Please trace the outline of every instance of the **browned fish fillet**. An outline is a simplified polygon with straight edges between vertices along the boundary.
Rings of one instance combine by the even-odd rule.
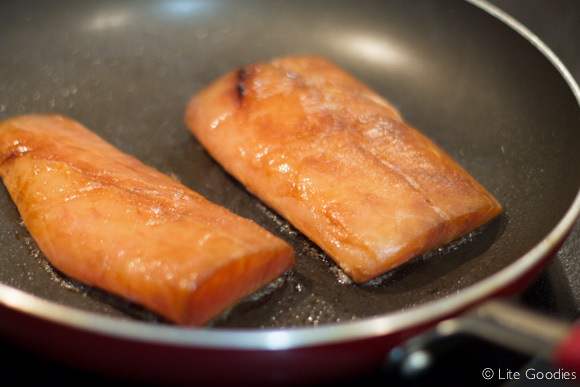
[[[234,303],[278,277],[293,263],[293,252],[289,245],[252,222],[233,214],[166,176],[118,150],[76,122],[61,116],[30,115],[10,119],[0,124],[0,174],[30,233],[48,260],[64,273],[87,284],[94,285],[139,303],[179,324],[196,325],[204,324]]]
[[[198,94],[187,107],[185,120],[190,129],[217,161],[243,184],[328,253],[355,282],[364,282],[399,265],[412,258],[444,245],[480,227],[501,212],[501,206],[483,187],[428,139],[404,123],[401,117],[386,101],[343,71],[323,59],[312,57],[293,57],[248,66],[229,73]]]

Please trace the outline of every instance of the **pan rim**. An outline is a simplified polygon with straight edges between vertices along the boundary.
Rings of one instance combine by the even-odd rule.
[[[565,214],[555,227],[539,243],[513,263],[496,273],[448,297],[387,314],[346,322],[311,327],[264,329],[202,328],[190,328],[119,319],[73,308],[40,298],[5,284],[0,284],[0,304],[34,317],[52,322],[59,325],[109,337],[142,342],[200,349],[275,350],[285,350],[316,346],[329,345],[384,336],[437,321],[493,295],[506,286],[516,281],[529,272],[558,247],[573,227],[580,215],[580,190]],[[566,67],[550,48],[525,26],[497,7],[484,0],[464,0],[489,14],[510,27],[526,39],[548,59],[565,80],[580,107],[580,88]]]

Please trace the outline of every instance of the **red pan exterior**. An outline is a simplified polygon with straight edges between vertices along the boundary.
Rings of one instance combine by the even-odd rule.
[[[385,322],[384,332],[376,335],[359,333],[339,339],[292,345],[287,348],[273,349],[241,346],[234,342],[229,346],[196,345],[187,340],[187,330],[183,331],[184,344],[144,339],[70,323],[32,310],[13,305],[5,299],[0,300],[0,332],[4,338],[44,356],[84,369],[133,381],[169,383],[174,382],[235,382],[261,383],[276,382],[291,384],[306,382],[341,380],[375,371],[390,349],[441,320],[454,315],[487,298],[512,294],[526,286],[542,271],[561,245],[578,212],[578,199],[574,199],[574,208],[567,211],[567,221],[549,242],[550,247],[531,257],[524,257],[527,263],[512,271],[509,280],[480,289],[474,297],[469,287],[453,297],[456,302],[461,296],[470,297],[467,303],[458,302],[440,313],[426,305],[419,305],[418,309],[433,311],[421,317],[390,327],[390,321],[400,321],[400,316],[379,316],[380,323]],[[81,61],[73,68],[65,61],[59,63],[72,74],[79,70],[82,61],[92,62],[98,71],[91,72],[87,81],[79,82],[72,88],[74,80],[68,79],[67,89],[58,89],[59,96],[51,102],[58,108],[66,108],[72,96],[86,97],[84,86],[107,83],[105,79],[90,78],[103,70],[92,55],[99,47],[93,45],[88,48],[76,47]],[[164,98],[145,106],[143,111],[155,111],[158,106],[177,105],[189,97],[189,91],[166,103],[164,83],[167,79],[153,77],[150,88]],[[109,136],[113,131],[100,110],[82,110],[82,100],[75,100],[70,110],[78,117],[88,117],[107,128]],[[117,105],[124,115],[127,107],[115,100],[115,104],[106,105],[108,114],[115,117]],[[115,65],[115,46],[111,46],[110,57],[101,59],[101,64]],[[98,89],[92,97],[91,105],[100,100],[107,100],[108,94]],[[140,117],[139,123],[151,121],[158,125],[157,116],[145,114]],[[6,114],[17,104],[3,105],[0,99],[0,112]],[[153,39],[163,33],[153,25],[150,29]],[[36,100],[31,94],[26,101],[20,97],[22,107]],[[124,88],[114,93],[114,97],[126,97]],[[246,58],[242,55],[254,48],[243,46],[244,51],[235,59]],[[102,18],[101,25],[121,20]],[[142,71],[152,64],[140,60]],[[38,91],[42,99],[48,90],[41,87]],[[231,60],[222,66],[229,68],[238,62]],[[193,67],[203,64],[203,59],[196,58]],[[579,96],[577,86],[574,92],[576,108]],[[542,156],[535,150],[529,161]],[[35,67],[35,74],[46,75],[47,70],[40,71]],[[142,139],[132,137],[130,143],[138,143]],[[57,69],[53,68],[52,78],[56,81]],[[155,69],[157,74],[163,75],[163,69]],[[100,34],[108,38],[110,30]],[[129,53],[135,57],[144,52]],[[121,122],[127,127],[133,128],[128,122]],[[432,43],[439,43],[434,34]],[[49,108],[48,103],[37,108]],[[128,27],[127,34],[135,33]],[[439,301],[438,306],[449,304]],[[75,48],[66,46],[72,53]],[[521,259],[515,261],[514,265],[521,263]],[[73,40],[72,34],[65,39]],[[327,332],[333,327],[322,329]],[[229,372],[223,372],[226,365]],[[138,153],[137,147],[131,149]]]
[[[84,329],[80,329],[34,316],[0,304],[0,331],[5,338],[43,356],[95,373],[133,382],[178,384],[191,382],[214,383],[246,383],[250,385],[272,384],[291,385],[345,380],[378,371],[383,361],[391,349],[442,320],[453,315],[437,316],[418,325],[410,325],[384,335],[355,340],[346,340],[328,344],[276,350],[260,349],[212,348],[163,344],[102,334]],[[508,283],[485,298],[510,295],[522,289],[536,277],[559,249],[560,244],[512,282]],[[465,310],[473,305],[466,305]],[[227,364],[227,372],[223,371]]]

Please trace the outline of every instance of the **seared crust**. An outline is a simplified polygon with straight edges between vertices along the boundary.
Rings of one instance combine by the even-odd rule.
[[[444,245],[482,226],[501,212],[501,206],[482,186],[432,142],[405,123],[394,108],[374,92],[326,60],[314,57],[290,57],[248,66],[227,74],[198,94],[187,106],[185,120],[190,129],[218,162],[255,194],[321,247],[357,282],[364,282],[393,268],[416,256]]]
[[[121,152],[76,122],[61,116],[30,115],[11,119],[0,124],[0,174],[30,233],[48,260],[62,272],[87,284],[94,285],[137,302],[179,324],[202,325],[233,304],[281,275],[293,262],[293,252],[289,245],[252,222],[231,213],[175,181]]]

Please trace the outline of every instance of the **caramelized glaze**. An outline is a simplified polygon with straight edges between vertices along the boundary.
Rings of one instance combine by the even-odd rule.
[[[293,264],[293,252],[289,245],[252,222],[231,213],[225,209],[208,201],[188,188],[121,152],[76,122],[58,115],[31,115],[10,119],[0,124],[0,175],[20,213],[25,225],[47,259],[62,272],[84,283],[96,286],[141,304],[179,324],[202,325],[236,302],[277,278]]]
[[[499,214],[502,206],[481,185],[431,141],[407,124],[390,104],[367,87],[324,59],[313,57],[292,57],[251,65],[228,73],[194,97],[187,107],[185,119],[190,129],[215,159],[245,186],[327,252],[355,282],[365,282],[417,256],[444,245],[478,228]]]

